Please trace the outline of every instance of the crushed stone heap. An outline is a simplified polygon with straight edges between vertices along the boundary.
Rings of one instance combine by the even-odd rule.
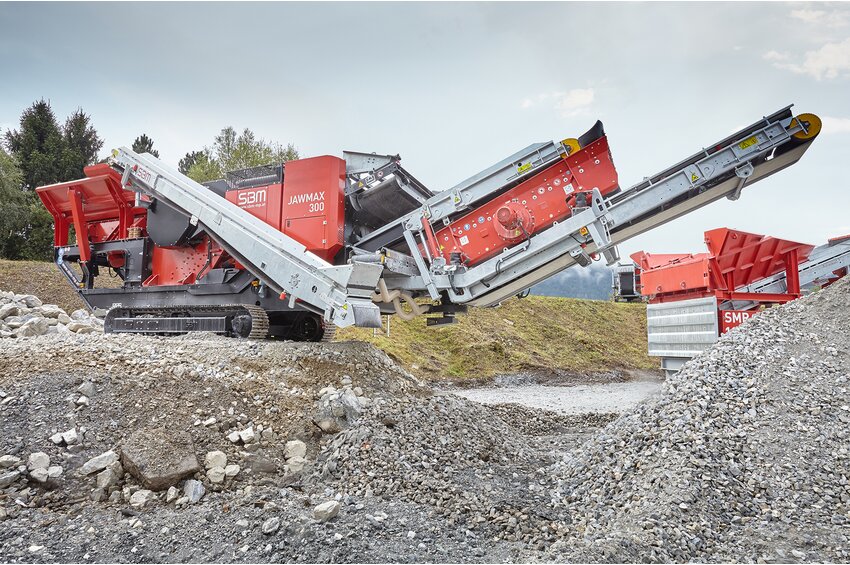
[[[850,462],[850,393],[850,277],[822,291],[758,315],[742,326],[724,335],[713,348],[696,358],[666,382],[661,395],[615,421],[551,469],[559,482],[551,503],[569,511],[563,540],[553,545],[545,560],[594,561],[844,561],[850,560]]]
[[[62,334],[103,332],[103,321],[82,309],[76,310],[69,315],[65,310],[54,304],[44,304],[41,299],[33,295],[25,295],[8,292],[0,291],[0,338],[30,337],[48,334]]]

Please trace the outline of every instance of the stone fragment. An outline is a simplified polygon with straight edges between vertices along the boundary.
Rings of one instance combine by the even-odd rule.
[[[285,467],[288,471],[292,473],[301,473],[309,462],[303,457],[299,456],[295,456],[287,460]]]
[[[228,440],[232,442],[233,443],[238,443],[240,440],[240,435],[238,431],[233,431],[227,435]]]
[[[94,384],[90,381],[85,381],[77,388],[77,392],[89,398],[93,397],[96,392],[96,388]]]
[[[156,497],[152,490],[145,489],[141,489],[132,494],[129,501],[130,506],[136,509],[142,509]]]
[[[313,510],[313,517],[320,522],[325,522],[332,519],[338,515],[341,505],[339,501],[331,500],[318,505]]]
[[[29,472],[30,478],[40,483],[46,482],[48,478],[48,472],[47,468],[35,468]]]
[[[162,428],[138,430],[123,442],[120,449],[122,463],[125,470],[133,476],[147,489],[157,491],[164,490],[200,470],[191,437],[187,432],[175,432]]]
[[[255,440],[255,435],[253,427],[249,427],[239,432],[239,437],[242,442],[246,444],[251,443]]]
[[[53,479],[60,477],[64,471],[63,467],[57,465],[51,466],[47,469],[48,478]]]
[[[170,486],[166,494],[166,503],[170,503],[175,500],[179,497],[180,491],[174,486]]]
[[[47,469],[50,464],[50,459],[48,455],[42,452],[36,452],[29,455],[27,462],[27,469],[31,471],[37,469]]]
[[[266,520],[262,525],[262,533],[266,535],[270,535],[274,533],[279,529],[280,525],[280,519],[277,517],[273,517]]]
[[[306,445],[303,441],[297,440],[291,440],[286,443],[285,448],[285,458],[289,459],[296,456],[304,458],[306,457],[307,449]]]
[[[15,467],[21,464],[21,458],[16,456],[10,455],[4,455],[0,457],[0,469],[3,469],[11,467]]]
[[[225,453],[221,451],[211,451],[206,454],[204,464],[205,468],[209,469],[215,467],[225,467],[227,464],[227,457]]]
[[[19,471],[12,471],[0,475],[0,488],[4,488],[8,486],[17,481],[21,474]]]
[[[224,482],[225,476],[225,471],[223,467],[213,467],[208,469],[206,473],[207,477],[212,484],[219,484]]]
[[[119,456],[115,451],[110,450],[90,459],[78,470],[81,475],[88,475],[104,469],[113,463],[119,461]]]
[[[97,474],[96,481],[97,488],[105,490],[112,486],[117,485],[120,479],[117,473],[111,468],[107,468]]]
[[[188,502],[193,504],[198,502],[205,494],[205,487],[199,480],[189,479],[184,485],[183,491],[185,496],[188,500]]]
[[[67,445],[73,445],[77,443],[79,438],[78,437],[76,429],[73,428],[61,434],[62,441]]]
[[[240,470],[240,466],[235,464],[230,464],[232,465],[227,465],[224,469],[225,476],[229,478],[234,477],[239,474]]]

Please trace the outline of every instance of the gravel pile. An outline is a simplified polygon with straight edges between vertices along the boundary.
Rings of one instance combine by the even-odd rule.
[[[103,322],[85,310],[76,310],[69,315],[65,310],[54,304],[45,304],[37,297],[33,295],[24,295],[0,291],[0,338],[32,337],[48,334],[83,334],[97,332],[103,332]]]
[[[560,483],[551,504],[569,511],[563,538],[543,559],[578,561],[848,561],[850,557],[850,432],[850,322],[850,279],[845,279],[824,291],[763,313],[722,337],[715,347],[697,358],[665,383],[663,395],[618,419],[551,469]]]
[[[318,458],[321,477],[356,497],[374,497],[425,504],[469,536],[521,541],[542,547],[556,539],[549,525],[553,517],[548,504],[550,482],[543,472],[540,454],[528,446],[525,437],[515,428],[494,416],[492,410],[473,402],[451,396],[435,396],[427,399],[405,398],[379,401],[363,416],[359,425],[337,436],[324,449]]]

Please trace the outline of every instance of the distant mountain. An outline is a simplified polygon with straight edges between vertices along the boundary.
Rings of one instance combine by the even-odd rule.
[[[531,294],[538,295],[600,300],[609,300],[612,294],[612,270],[603,265],[593,264],[586,268],[574,266],[553,276],[531,288]]]

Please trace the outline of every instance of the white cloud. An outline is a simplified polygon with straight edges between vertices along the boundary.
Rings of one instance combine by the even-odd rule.
[[[770,50],[763,55],[763,59],[770,61],[784,61],[789,59],[791,57],[786,53],[781,53],[774,50]]]
[[[835,10],[828,12],[824,10],[818,10],[800,9],[790,11],[790,16],[805,23],[835,28],[846,26],[848,22],[848,12]]]
[[[522,108],[526,109],[542,103],[552,104],[552,108],[558,111],[562,117],[571,117],[585,113],[593,102],[595,98],[595,92],[593,88],[585,88],[583,89],[574,89],[564,92],[557,91],[538,94],[536,97],[525,98],[520,104]]]
[[[807,52],[802,64],[787,61],[788,57],[783,58],[783,54],[771,50],[762,57],[768,60],[772,60],[775,67],[791,71],[800,74],[809,74],[818,80],[827,79],[834,79],[846,75],[850,75],[850,37],[843,41],[835,43],[828,43],[817,50]]]
[[[560,112],[563,117],[571,117],[585,112],[589,106],[593,103],[595,96],[594,90],[590,87],[585,89],[573,89],[565,93],[559,93],[556,98],[555,108]]]
[[[839,118],[827,116],[822,116],[821,118],[823,126],[822,130],[825,135],[833,134],[850,133],[850,118]]]
[[[793,18],[801,20],[807,23],[821,23],[828,12],[821,10],[815,10],[802,9],[798,10],[792,10],[789,15]]]

